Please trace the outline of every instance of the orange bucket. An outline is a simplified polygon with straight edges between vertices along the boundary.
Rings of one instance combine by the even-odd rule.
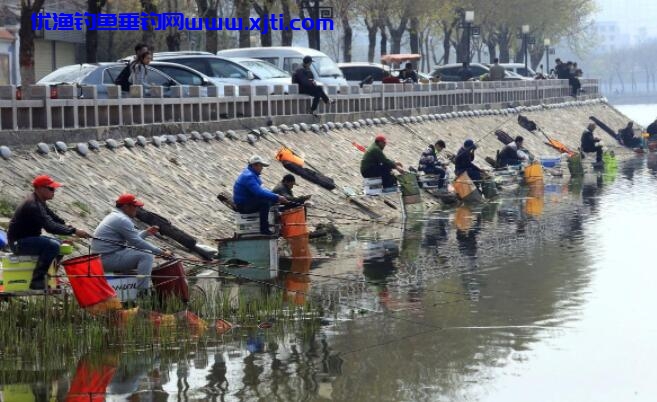
[[[115,291],[108,283],[105,277],[100,255],[94,254],[69,259],[64,261],[63,260],[62,264],[68,277],[75,296],[80,306],[84,308],[95,305],[117,296]]]
[[[282,211],[280,216],[281,222],[281,233],[282,237],[286,238],[304,235],[308,233],[305,216],[305,206],[299,206],[288,210]]]
[[[453,183],[454,189],[460,199],[463,200],[467,197],[472,193],[478,189],[476,187],[467,173],[468,172],[464,172],[456,178]]]
[[[543,172],[541,164],[537,162],[535,162],[525,168],[524,172],[524,176],[525,184],[534,184],[539,182],[543,183]]]
[[[173,260],[159,266],[152,271],[152,277],[151,277],[155,290],[161,299],[174,296],[179,298],[185,303],[189,301],[189,292],[183,264],[181,260]]]
[[[283,146],[276,155],[276,160],[283,162],[289,162],[299,166],[303,166],[305,161],[301,158],[295,155],[293,151]]]

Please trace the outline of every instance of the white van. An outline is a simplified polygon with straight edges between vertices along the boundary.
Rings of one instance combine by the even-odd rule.
[[[239,57],[253,58],[263,60],[269,62],[282,69],[292,74],[302,65],[302,61],[305,56],[310,56],[314,59],[311,68],[317,81],[327,85],[348,85],[341,70],[335,62],[325,54],[315,49],[300,47],[252,47],[248,48],[229,49],[218,51],[217,55],[228,58]]]

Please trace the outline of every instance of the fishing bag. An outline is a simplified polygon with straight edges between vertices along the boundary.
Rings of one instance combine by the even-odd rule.
[[[283,164],[286,169],[291,172],[294,173],[303,178],[328,190],[332,190],[336,188],[334,180],[324,175],[319,172],[297,165],[293,163],[282,161]]]
[[[197,240],[181,230],[172,225],[170,221],[163,217],[153,212],[140,208],[137,210],[137,219],[147,224],[154,226],[158,226],[161,234],[174,240],[190,250],[194,250]]]
[[[536,123],[530,120],[526,117],[522,115],[518,115],[518,124],[522,127],[531,132],[536,131],[537,127]]]

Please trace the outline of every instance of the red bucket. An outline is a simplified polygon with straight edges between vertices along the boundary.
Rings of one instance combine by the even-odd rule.
[[[80,306],[84,308],[100,303],[116,296],[116,292],[108,283],[105,277],[100,255],[93,254],[69,259],[62,262],[75,296]]]
[[[185,303],[189,301],[189,291],[182,260],[173,260],[160,265],[152,271],[152,281],[157,293],[160,298],[164,298],[174,296],[178,297]]]

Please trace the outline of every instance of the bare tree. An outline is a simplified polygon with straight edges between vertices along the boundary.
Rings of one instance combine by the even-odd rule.
[[[22,85],[34,84],[35,80],[34,59],[34,51],[35,47],[34,43],[35,33],[32,26],[32,22],[31,18],[33,13],[37,13],[43,8],[44,0],[21,0],[20,20],[19,39],[20,37],[19,56],[19,60]]]

